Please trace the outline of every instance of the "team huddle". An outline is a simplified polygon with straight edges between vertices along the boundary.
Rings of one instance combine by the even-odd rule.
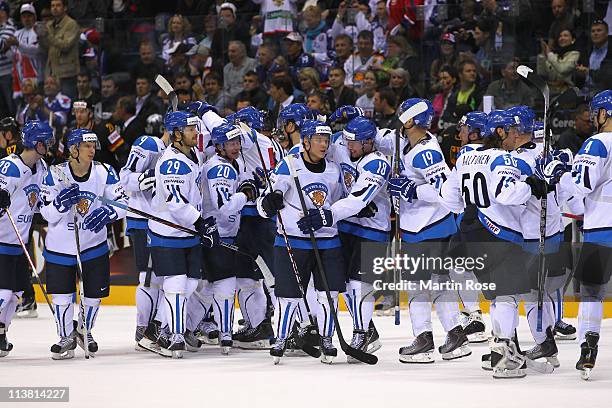
[[[575,158],[568,150],[548,150],[533,140],[540,127],[530,107],[468,113],[459,123],[462,146],[452,171],[445,161],[437,137],[429,131],[434,114],[429,100],[408,98],[398,108],[399,129],[380,129],[357,108],[343,105],[327,119],[300,103],[282,108],[278,125],[289,144],[284,148],[263,133],[263,114],[250,106],[222,119],[213,107],[200,101],[167,113],[159,132],[137,138],[121,172],[94,160],[98,138],[91,130],[75,129],[67,135],[68,162],[47,167],[42,159],[53,142],[53,131],[45,122],[31,121],[22,128],[23,152],[0,160],[0,356],[7,356],[13,347],[5,336],[21,294],[18,290],[29,276],[25,246],[34,213],[38,212],[49,222],[45,244],[46,284],[60,340],[50,348],[53,360],[72,358],[78,344],[90,357],[99,350],[93,333],[101,299],[110,295],[110,271],[106,225],[125,217],[138,271],[136,349],[180,359],[185,351],[197,351],[203,343],[218,344],[225,355],[233,348],[267,349],[277,365],[285,355],[305,353],[330,364],[338,354],[332,338],[338,328],[337,303],[342,295],[352,317],[353,329],[350,345],[337,333],[349,363],[373,363],[381,342],[373,320],[375,298],[374,277],[365,259],[388,256],[388,249],[413,257],[479,256],[486,249],[489,261],[483,269],[459,272],[451,269],[420,270],[403,279],[440,283],[467,280],[497,284],[481,292],[491,304],[490,353],[483,357],[482,366],[496,378],[524,378],[527,368],[548,374],[559,366],[555,336],[576,337],[576,330],[561,320],[563,292],[571,277],[581,282],[577,337],[581,351],[576,367],[586,379],[595,364],[605,293],[612,268],[612,96],[610,89],[593,97],[590,111],[598,133],[587,139]],[[414,341],[398,351],[402,363],[434,363],[434,342],[431,318],[433,304],[447,336],[438,350],[444,361],[470,356],[469,343],[489,340],[476,295],[445,289],[442,284],[407,291]],[[583,218],[584,243],[575,270],[564,261],[562,205]],[[535,347],[521,352],[516,334],[519,302],[523,300]],[[241,328],[234,330],[234,304],[237,297],[242,317]],[[75,320],[76,291],[80,293]],[[342,122],[342,131],[331,131]]]

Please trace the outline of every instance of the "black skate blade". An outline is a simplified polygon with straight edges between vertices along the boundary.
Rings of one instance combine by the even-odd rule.
[[[378,360],[377,356],[365,352],[354,348],[344,342],[341,342],[341,347],[344,353],[353,358],[367,364],[372,365],[377,364]]]

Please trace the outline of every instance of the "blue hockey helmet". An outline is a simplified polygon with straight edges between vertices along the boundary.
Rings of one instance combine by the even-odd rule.
[[[53,130],[47,122],[37,120],[26,122],[22,130],[22,143],[25,148],[34,149],[39,141],[47,145],[53,144]]]
[[[434,114],[433,106],[430,101],[420,98],[410,98],[402,102],[397,111],[398,117],[401,123],[405,124],[409,119],[413,119],[416,126],[426,129],[430,129]]]
[[[518,125],[518,121],[515,117],[504,110],[494,110],[488,114],[488,118],[486,126],[488,130],[486,137],[496,135],[496,128],[503,128],[507,132],[509,131],[510,127]]]
[[[309,108],[304,104],[300,103],[292,104],[287,106],[280,111],[279,118],[279,123],[283,126],[290,122],[294,122],[298,127],[301,127],[304,120],[314,120],[318,119],[318,113],[314,111]]]
[[[612,90],[605,90],[600,92],[594,96],[590,104],[590,109],[592,117],[598,114],[601,109],[605,109],[607,118],[612,116]]]
[[[238,126],[231,123],[224,123],[212,129],[211,136],[213,144],[219,144],[223,146],[228,141],[238,138],[239,140],[242,133],[240,128]]]
[[[302,126],[300,131],[300,135],[302,142],[306,138],[311,138],[315,135],[324,135],[331,136],[332,132],[330,127],[325,124],[324,122],[316,120],[307,119],[303,121]]]
[[[344,139],[348,141],[362,141],[375,138],[377,133],[377,128],[375,124],[369,119],[365,117],[361,116],[357,116],[350,121],[342,131]]]
[[[264,121],[263,114],[259,110],[252,106],[248,106],[233,114],[234,120],[235,121],[243,122],[253,129],[259,130],[263,129],[264,125]]]
[[[66,138],[66,143],[67,149],[74,145],[78,146],[80,143],[87,142],[95,142],[98,149],[99,145],[97,136],[92,130],[81,128],[76,128],[78,129],[71,130],[68,134]]]
[[[518,119],[517,128],[519,133],[523,134],[532,133],[534,129],[535,118],[535,114],[533,110],[527,106],[523,105],[519,105],[507,109],[506,112],[515,117],[515,120]]]
[[[164,121],[164,126],[171,134],[176,129],[182,129],[187,126],[197,125],[199,123],[198,118],[195,113],[184,111],[174,111],[166,114]]]
[[[461,118],[460,122],[458,123],[458,127],[467,126],[468,134],[479,132],[481,138],[487,136],[489,131],[487,126],[488,116],[486,113],[479,111],[472,111],[474,112],[469,112]]]

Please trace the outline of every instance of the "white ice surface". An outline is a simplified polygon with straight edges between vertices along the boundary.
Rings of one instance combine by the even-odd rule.
[[[85,360],[79,348],[73,360],[51,361],[49,348],[56,340],[55,325],[46,306],[40,303],[38,319],[15,319],[7,336],[14,346],[10,356],[0,359],[0,386],[70,386],[70,403],[52,403],[51,407],[176,407],[267,407],[271,408],[372,407],[428,408],[433,407],[538,407],[570,407],[579,408],[612,407],[612,354],[608,352],[612,343],[612,320],[604,321],[597,363],[590,381],[582,381],[574,367],[579,354],[578,342],[558,342],[561,367],[552,374],[544,375],[529,371],[525,379],[496,380],[480,368],[480,358],[487,350],[486,344],[473,345],[471,357],[449,362],[442,361],[438,354],[436,363],[428,365],[411,365],[398,363],[398,348],[410,342],[411,333],[409,316],[404,310],[401,326],[394,326],[392,317],[375,317],[384,347],[376,353],[380,361],[374,366],[347,364],[342,352],[331,367],[309,357],[284,358],[279,366],[274,366],[267,351],[243,351],[234,349],[229,356],[222,356],[218,348],[209,346],[197,353],[186,353],[182,360],[167,359],[154,354],[134,351],[135,307],[104,306],[99,314],[93,334],[101,347],[95,359]],[[533,344],[526,322],[522,317],[519,330],[522,348],[526,349]],[[351,336],[350,316],[344,312],[341,316],[346,338]],[[443,332],[437,319],[434,324],[436,346],[443,343]],[[0,407],[7,406],[18,408],[42,405],[29,403],[9,404],[0,403]]]

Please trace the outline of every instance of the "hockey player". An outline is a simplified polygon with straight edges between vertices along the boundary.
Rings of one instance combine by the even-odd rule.
[[[332,204],[330,211],[332,223],[337,223],[344,259],[347,269],[347,289],[345,293],[353,319],[353,332],[352,347],[366,351],[370,345],[370,352],[380,349],[380,342],[372,338],[374,332],[368,330],[374,309],[373,284],[375,276],[372,272],[361,268],[368,263],[362,261],[362,245],[367,244],[377,249],[377,254],[367,255],[374,257],[385,256],[390,228],[390,200],[385,186],[390,173],[391,166],[386,157],[375,149],[374,144],[378,128],[372,121],[362,116],[357,116],[349,122],[333,143],[333,154],[329,158],[341,166],[343,184],[346,197]],[[323,214],[316,212],[301,219],[298,223],[303,233],[320,228],[324,225]],[[346,357],[350,363],[357,362],[353,357]]]
[[[201,243],[210,248],[218,244],[218,234],[213,217],[202,218],[202,171],[203,154],[194,149],[198,141],[198,133],[196,129],[198,118],[192,113],[181,111],[169,112],[164,119],[164,127],[170,134],[171,145],[165,150],[155,166],[155,181],[156,191],[152,203],[152,210],[161,217],[183,226],[195,229],[200,235],[195,237],[154,221],[148,221],[148,239],[156,275],[164,278],[162,286],[164,293],[163,309],[171,334],[170,343],[167,348],[171,353],[173,358],[181,358],[185,347],[185,307],[189,297],[196,288],[201,277]]]
[[[236,346],[242,348],[269,348],[269,339],[274,336],[269,316],[267,312],[267,300],[262,283],[264,278],[251,259],[245,257],[236,257],[236,266],[237,297],[245,323],[244,327],[232,336]],[[259,133],[264,126],[262,114],[256,109],[252,107],[247,107],[235,113],[235,122],[248,125],[251,130],[247,136],[251,139],[257,138],[257,144],[248,150],[242,149],[242,153],[237,160],[241,177],[258,179],[261,185],[266,185],[266,180],[262,166],[262,157],[266,171],[271,172],[284,155],[281,147],[277,142]],[[273,265],[273,247],[275,232],[275,225],[273,220],[261,217],[258,213],[254,202],[247,201],[241,212],[240,225],[236,239],[236,243],[241,249],[254,257],[261,256],[267,265]],[[270,296],[274,299],[274,288],[267,287]],[[272,311],[276,302],[272,301],[271,305]]]
[[[588,379],[596,361],[603,311],[603,301],[605,297],[605,287],[609,281],[612,268],[612,217],[612,201],[610,197],[612,184],[612,90],[605,90],[594,96],[590,105],[591,117],[597,133],[586,140],[574,159],[572,172],[564,174],[561,179],[562,186],[574,187],[574,194],[580,198],[584,198],[584,242],[575,276],[580,282],[580,301],[578,319],[578,338],[581,350],[581,354],[575,368],[581,371],[582,379]],[[563,169],[563,164],[553,162],[548,167],[546,175],[554,177]]]
[[[303,194],[307,197],[308,215],[321,212],[321,225],[316,224],[316,218],[310,218],[315,224],[311,224],[316,238],[335,308],[337,304],[338,293],[345,291],[344,266],[337,229],[332,220],[331,205],[342,196],[340,170],[337,165],[325,158],[330,143],[331,129],[323,123],[315,120],[307,120],[302,123],[301,134],[304,152],[291,156],[292,164],[287,157],[277,166],[271,193],[267,194],[261,202],[261,211],[268,217],[272,217],[280,211],[283,218],[295,261],[305,290],[316,265],[313,248],[308,235],[303,233],[297,221],[301,218],[301,204],[290,171],[291,164],[301,182]],[[279,227],[274,250],[274,271],[278,304],[277,340],[270,351],[276,364],[284,354],[287,338],[292,327],[297,307],[301,300],[301,294],[287,250]],[[318,273],[314,273],[314,284],[320,305],[317,311],[317,322],[320,335],[321,361],[330,364],[338,353],[332,342],[332,336],[335,329],[330,308]]]
[[[87,343],[89,353],[98,352],[98,345],[91,334],[99,309],[101,298],[108,297],[110,290],[110,266],[108,252],[106,225],[124,216],[124,212],[102,204],[97,198],[100,196],[127,204],[127,197],[112,167],[93,161],[98,137],[88,129],[75,129],[68,134],[66,141],[69,157],[67,162],[50,167],[44,179],[41,197],[42,202],[41,213],[49,224],[43,253],[46,263],[47,291],[52,294],[56,322],[60,341],[51,347],[52,359],[73,358],[77,341],[84,350]],[[78,324],[72,320],[74,312],[72,303],[75,293],[77,262],[77,251],[79,252],[83,275],[84,298],[80,299],[84,306],[85,322],[80,313]],[[77,242],[74,234],[77,227],[79,236]],[[83,339],[83,331],[87,332],[87,339]],[[74,224],[75,217],[79,225]]]
[[[310,109],[304,104],[299,103],[295,103],[287,106],[280,111],[278,119],[278,126],[287,138],[289,142],[287,154],[296,154],[302,150],[300,131],[303,121],[309,119],[314,120],[318,119],[318,114],[314,111]]]
[[[163,124],[158,121],[148,123],[149,132],[135,140],[125,166],[120,170],[120,181],[126,191],[130,196],[130,207],[152,214],[151,202],[155,189],[155,166],[159,158],[170,143],[170,134],[163,130]],[[126,233],[130,238],[137,270],[139,271],[139,283],[136,292],[137,324],[135,338],[137,352],[147,348],[138,344],[145,335],[145,331],[150,323],[152,327],[148,331],[154,333],[158,332],[159,321],[154,319],[156,315],[160,293],[160,289],[163,279],[155,275],[147,242],[148,220],[135,214],[128,214],[127,219]],[[157,336],[153,335],[149,341],[155,341]]]
[[[449,180],[442,185],[441,195],[443,199],[461,197],[461,206],[476,205],[478,222],[473,229],[462,231],[465,239],[469,243],[467,255],[473,258],[487,256],[487,261],[483,266],[474,271],[480,282],[496,284],[483,292],[485,298],[492,301],[491,312],[494,339],[490,359],[494,378],[525,377],[525,359],[514,340],[515,331],[518,320],[518,303],[521,294],[528,292],[530,286],[523,252],[521,247],[522,241],[520,218],[524,205],[533,195],[539,198],[547,191],[546,183],[532,175],[527,164],[504,151],[501,147],[516,122],[513,117],[502,111],[493,111],[488,116],[483,146],[478,149],[461,153]]]
[[[402,253],[414,257],[445,258],[450,238],[457,230],[454,215],[441,204],[438,192],[450,173],[435,136],[428,132],[434,113],[430,101],[418,98],[412,98],[403,102],[398,110],[399,118],[403,125],[400,131],[403,144],[399,153],[401,160],[400,169],[401,175],[395,175],[389,179],[389,189],[391,196],[401,201],[399,214],[402,239]],[[458,300],[454,292],[427,288],[427,282],[435,284],[449,281],[448,271],[441,267],[435,267],[412,271],[409,280],[416,283],[415,290],[409,290],[409,310],[415,339],[411,345],[400,348],[400,361],[406,363],[433,363],[433,336],[431,324],[431,306],[435,303],[437,313],[447,334],[446,343],[438,348],[444,360],[450,360],[470,355],[471,351],[467,345],[468,341],[459,320]]]
[[[449,273],[453,281],[462,283],[462,287],[457,292],[463,305],[462,318],[465,333],[471,343],[479,343],[487,341],[487,336],[485,332],[486,327],[482,318],[479,302],[479,291],[465,288],[468,281],[476,282],[477,278],[471,270],[458,271],[452,268]],[[475,111],[466,114],[460,121],[458,125],[462,148],[458,153],[458,157],[462,154],[482,147],[483,139],[487,131],[486,124],[488,115],[483,112]],[[457,223],[459,230],[458,234],[454,236],[452,241],[457,239],[459,243],[451,242],[452,252],[460,256],[465,255],[467,242],[464,234],[480,225],[477,216],[477,207],[473,204],[469,204],[457,218]]]
[[[238,126],[231,124],[224,124],[213,129],[211,137],[217,153],[206,162],[203,169],[204,182],[203,195],[203,213],[213,215],[218,222],[219,234],[224,243],[234,244],[240,224],[240,212],[248,201],[254,202],[260,193],[254,181],[249,179],[241,180],[240,167],[236,160],[239,156],[241,151],[241,139],[242,131]],[[203,254],[205,279],[212,284],[214,314],[219,331],[219,341],[223,354],[228,354],[230,349],[233,345],[232,337],[234,302],[236,283],[236,254],[227,248],[221,247],[213,249],[204,249]],[[265,313],[265,302],[261,311]]]
[[[54,144],[52,129],[45,122],[33,121],[24,125],[22,142],[23,150],[18,154],[11,154],[0,161],[0,357],[7,356],[14,346],[7,340],[6,333],[23,293],[22,289],[26,284],[30,284],[30,274],[28,266],[17,236],[6,214],[6,209],[10,211],[17,225],[21,238],[26,245],[29,239],[29,231],[34,213],[39,211],[40,202],[39,197],[41,184],[46,171],[46,166],[42,158],[47,154],[49,147]]]

